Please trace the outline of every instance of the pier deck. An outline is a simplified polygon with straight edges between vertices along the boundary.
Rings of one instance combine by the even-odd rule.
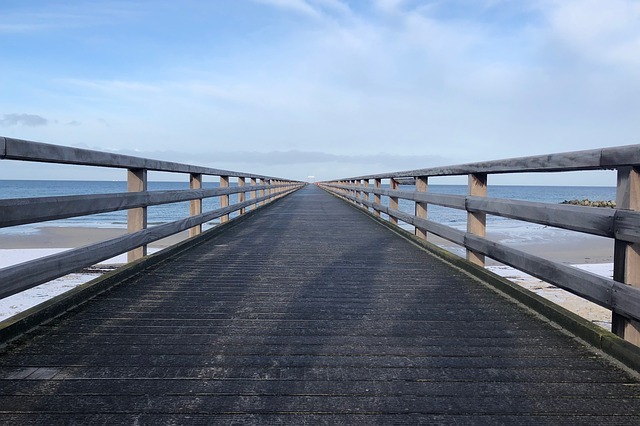
[[[140,274],[0,349],[0,424],[104,423],[180,424],[189,423],[320,423],[339,424],[406,423],[637,424],[640,413],[640,382],[571,335],[402,238],[345,203],[314,186],[307,186],[249,217],[215,237]]]

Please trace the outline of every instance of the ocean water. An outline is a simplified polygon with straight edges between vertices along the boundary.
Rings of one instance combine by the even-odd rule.
[[[126,181],[44,181],[0,180],[0,199],[17,198],[126,192]],[[518,186],[488,185],[488,196],[493,198],[516,199],[556,204],[572,199],[615,200],[615,187],[565,186]],[[569,232],[495,216],[487,216],[488,234],[495,232],[513,236],[519,240],[555,238]],[[126,228],[126,211],[120,211],[27,225],[10,228],[0,229],[0,232],[33,232],[40,226],[72,226]],[[148,224],[152,226],[176,220],[188,216],[189,202],[177,203],[148,207]],[[428,209],[429,219],[459,229],[466,229],[466,212],[459,210],[430,205]],[[429,185],[429,191],[435,193],[462,195],[467,193],[467,185]],[[149,182],[149,191],[173,190],[188,189],[188,182]],[[203,200],[203,212],[219,208],[218,197]],[[414,202],[400,200],[399,209],[408,213],[414,213]],[[218,187],[218,182],[204,182],[203,186],[207,188]],[[237,203],[237,195],[230,195],[230,203]],[[382,203],[388,205],[388,197],[382,197]],[[411,190],[414,186],[401,186],[401,189]],[[207,225],[214,226],[217,220]],[[405,229],[413,228],[405,224]]]

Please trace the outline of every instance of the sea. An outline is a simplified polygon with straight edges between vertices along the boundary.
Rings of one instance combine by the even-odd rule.
[[[127,183],[123,181],[110,181],[0,180],[0,199],[43,197],[90,194],[101,194],[126,192]],[[603,186],[522,186],[488,185],[488,196],[493,198],[512,199],[558,204],[566,200],[582,199],[599,200],[615,200],[616,188]],[[127,216],[126,210],[86,216],[0,229],[0,233],[26,233],[37,232],[38,227],[47,226],[126,228]],[[487,216],[487,233],[495,232],[513,236],[519,240],[556,238],[566,231],[495,216]],[[162,224],[188,216],[189,202],[177,203],[148,207],[148,225],[152,226]],[[466,229],[466,213],[460,210],[430,205],[428,209],[429,219],[458,229]],[[188,182],[150,181],[148,185],[148,191],[182,190],[190,188]],[[467,193],[467,185],[429,185],[429,192],[445,194],[462,195]],[[218,197],[203,200],[203,212],[219,208]],[[399,209],[408,213],[414,213],[414,202],[400,200]],[[203,188],[214,188],[218,186],[218,182],[203,182]],[[237,202],[237,195],[230,195],[230,204]],[[219,222],[215,220],[205,225],[205,228],[214,226]],[[382,197],[382,203],[388,205],[388,197]],[[412,189],[414,186],[401,186],[401,189]],[[410,225],[404,224],[405,229],[413,229]]]

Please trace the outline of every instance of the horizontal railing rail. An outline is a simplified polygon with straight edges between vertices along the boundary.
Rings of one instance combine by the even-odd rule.
[[[36,142],[4,137],[0,137],[0,159],[65,164],[91,166],[112,168],[141,169],[166,172],[198,174],[216,176],[223,176],[265,179],[276,179],[275,177],[263,175],[203,167],[192,165],[112,153]]]
[[[636,344],[640,344],[640,168],[640,145],[628,146],[467,164],[362,176],[318,183],[320,187],[355,204],[379,217],[385,215],[392,224],[398,225],[400,221],[413,226],[418,237],[427,241],[427,234],[433,234],[464,247],[469,261],[480,266],[485,266],[485,256],[513,267],[611,310],[613,314],[612,329],[615,333]],[[486,215],[497,216],[614,239],[614,277],[610,279],[550,260],[486,238]],[[605,169],[618,170],[616,208],[599,208],[487,197],[487,179],[490,174],[542,172],[560,172]],[[469,175],[468,195],[437,194],[428,192],[429,177]],[[467,211],[467,231],[461,230],[428,219],[428,205]],[[414,202],[414,214],[401,211],[399,207],[399,199]],[[416,185],[413,190],[400,189],[400,183]],[[388,183],[389,188],[382,187],[383,180]],[[382,203],[384,196],[388,203]]]
[[[0,210],[3,214],[0,218],[0,228],[96,214],[123,210],[140,207],[160,205],[248,192],[251,191],[283,188],[287,185],[257,185],[250,187],[235,187],[188,190],[153,191],[64,196],[6,199],[0,199]]]
[[[360,176],[347,179],[352,180],[398,178],[414,178],[418,176],[448,176],[465,175],[477,173],[497,174],[516,173],[557,172],[616,169],[625,166],[637,166],[640,162],[640,144],[624,146],[553,154],[523,157],[458,165],[428,168]]]
[[[76,165],[127,169],[128,192],[4,199],[0,199],[0,228],[31,224],[117,211],[127,211],[127,231],[125,235],[0,269],[0,299],[128,252],[128,261],[134,261],[146,255],[148,244],[187,230],[191,238],[202,233],[202,225],[218,218],[221,224],[229,221],[232,214],[244,215],[250,209],[255,209],[302,187],[304,183],[270,176],[202,167],[97,151],[53,145],[16,139],[0,137],[0,160],[57,163]],[[152,206],[190,201],[187,217],[147,228],[147,208]],[[182,190],[148,191],[147,171],[169,172],[189,175],[190,188]],[[202,211],[203,200],[218,197],[220,207],[206,212]],[[219,188],[203,188],[203,176],[214,176],[219,178]],[[230,195],[236,194],[237,202],[230,205]],[[237,182],[230,182],[230,177],[237,178]]]

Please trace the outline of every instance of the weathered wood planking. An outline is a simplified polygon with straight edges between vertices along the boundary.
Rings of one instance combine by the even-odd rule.
[[[0,299],[60,277],[139,247],[226,215],[257,202],[265,202],[276,195],[266,195],[255,199],[246,201],[198,215],[156,226],[98,243],[52,255],[5,268],[0,269]]]
[[[250,188],[228,187],[230,188],[220,188],[185,190],[157,191],[83,195],[9,199],[0,199],[0,228],[19,225],[87,215],[128,209],[132,208],[165,204],[194,200],[244,192]],[[266,188],[268,185],[260,185],[251,188]],[[278,185],[277,188],[284,188],[285,185]]]
[[[205,175],[242,177],[269,178],[268,176],[202,167],[178,163],[91,150],[42,143],[5,137],[2,141],[0,153],[0,159],[67,164],[134,169],[143,169],[157,171],[184,173],[196,173]]]

